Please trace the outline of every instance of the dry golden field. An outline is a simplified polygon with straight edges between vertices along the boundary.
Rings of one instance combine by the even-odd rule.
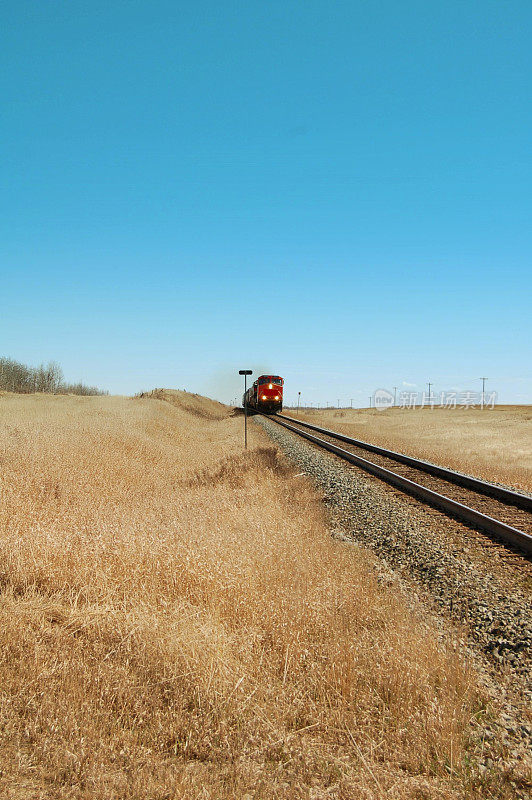
[[[500,406],[493,409],[407,409],[395,408],[382,411],[374,409],[332,409],[320,410],[300,409],[299,414],[302,419],[384,447],[390,448],[488,480],[507,484],[527,492],[532,492],[532,406]],[[285,408],[285,414],[297,417],[297,411]]]
[[[0,796],[11,800],[57,798],[162,800],[208,798],[461,798],[495,796],[496,785],[479,784],[473,763],[465,759],[471,715],[482,713],[473,674],[393,590],[379,583],[369,554],[330,537],[322,506],[305,478],[293,473],[258,427],[250,424],[250,450],[242,451],[242,417],[231,417],[225,407],[184,393],[162,393],[140,398],[3,395],[0,399],[0,640]]]

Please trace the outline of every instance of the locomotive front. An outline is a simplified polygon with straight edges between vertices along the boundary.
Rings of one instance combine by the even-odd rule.
[[[278,376],[267,376],[263,375],[258,378],[256,382],[256,409],[264,413],[276,413],[282,411],[283,389],[283,379]]]

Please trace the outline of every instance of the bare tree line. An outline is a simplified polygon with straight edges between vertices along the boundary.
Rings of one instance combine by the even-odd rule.
[[[75,383],[65,383],[62,370],[59,364],[54,360],[36,367],[28,366],[9,358],[0,357],[0,390],[19,393],[27,393],[40,392],[56,394],[103,395],[109,393],[92,386],[87,386],[81,382]]]

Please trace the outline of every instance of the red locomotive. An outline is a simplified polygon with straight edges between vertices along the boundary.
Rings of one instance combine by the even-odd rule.
[[[242,405],[245,406],[246,402],[246,395],[248,409],[258,411],[264,413],[276,413],[282,410],[283,390],[283,380],[280,376],[265,375],[261,375],[247,391],[242,400]]]

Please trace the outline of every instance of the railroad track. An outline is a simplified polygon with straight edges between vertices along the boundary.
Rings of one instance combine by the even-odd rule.
[[[399,453],[349,437],[343,434],[313,425],[290,417],[271,415],[269,419],[301,436],[316,445],[363,469],[399,489],[441,510],[467,524],[475,527],[507,543],[525,553],[528,557],[532,557],[532,497]],[[340,448],[338,441],[346,446]],[[310,432],[320,433],[319,437]],[[367,456],[371,452],[371,461]]]

